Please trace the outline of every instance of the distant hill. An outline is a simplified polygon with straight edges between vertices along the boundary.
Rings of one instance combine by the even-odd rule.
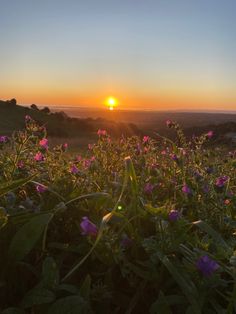
[[[135,134],[137,135],[142,133],[134,123],[120,123],[99,118],[95,119],[89,118],[81,119],[68,117],[63,111],[59,112],[51,112],[49,108],[47,107],[40,109],[34,104],[30,107],[26,107],[18,105],[16,99],[6,101],[0,100],[0,134],[9,135],[14,131],[22,129],[24,126],[25,115],[30,115],[35,120],[41,124],[46,126],[49,136],[58,137],[94,136],[98,129],[106,129],[112,136],[131,135]]]

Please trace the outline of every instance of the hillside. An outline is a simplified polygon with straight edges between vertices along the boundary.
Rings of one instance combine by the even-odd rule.
[[[35,120],[42,125],[46,126],[49,136],[58,137],[76,137],[80,136],[93,137],[99,128],[106,129],[110,134],[114,136],[127,135],[140,134],[141,132],[133,123],[119,123],[99,118],[95,119],[90,118],[82,119],[69,117],[63,112],[56,112],[52,113],[49,108],[38,109],[37,105],[32,105],[30,108],[18,105],[15,99],[8,101],[0,101],[0,130],[1,134],[10,135],[13,131],[22,129],[24,126],[24,116],[29,115]]]

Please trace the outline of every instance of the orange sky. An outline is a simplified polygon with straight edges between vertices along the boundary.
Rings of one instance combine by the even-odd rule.
[[[20,104],[33,104],[52,106],[80,106],[103,107],[105,99],[111,95],[119,100],[119,109],[182,110],[236,110],[236,21],[235,17],[236,1],[232,0],[223,1],[219,0],[180,0],[157,1],[149,0],[142,1],[124,0],[117,1],[99,0],[60,0],[40,1],[18,0],[0,2],[1,17],[0,22],[1,41],[0,58],[0,99],[16,98]]]

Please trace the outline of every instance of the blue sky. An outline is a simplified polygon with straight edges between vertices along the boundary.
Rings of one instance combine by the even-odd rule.
[[[1,42],[0,57],[0,98],[16,97],[22,103],[37,103],[99,106],[106,96],[112,95],[118,98],[123,105],[130,107],[148,106],[154,109],[192,108],[219,109],[223,108],[236,109],[236,0],[194,0],[161,0],[151,1],[127,0],[111,1],[95,0],[91,1],[67,0],[20,1],[14,0],[5,1],[0,0],[0,38]]]

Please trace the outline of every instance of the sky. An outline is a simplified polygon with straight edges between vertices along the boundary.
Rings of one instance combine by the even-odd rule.
[[[0,99],[16,98],[20,104],[33,104],[103,107],[106,97],[112,96],[117,98],[121,109],[187,110],[236,110],[236,0],[230,0],[39,0],[0,0]]]

